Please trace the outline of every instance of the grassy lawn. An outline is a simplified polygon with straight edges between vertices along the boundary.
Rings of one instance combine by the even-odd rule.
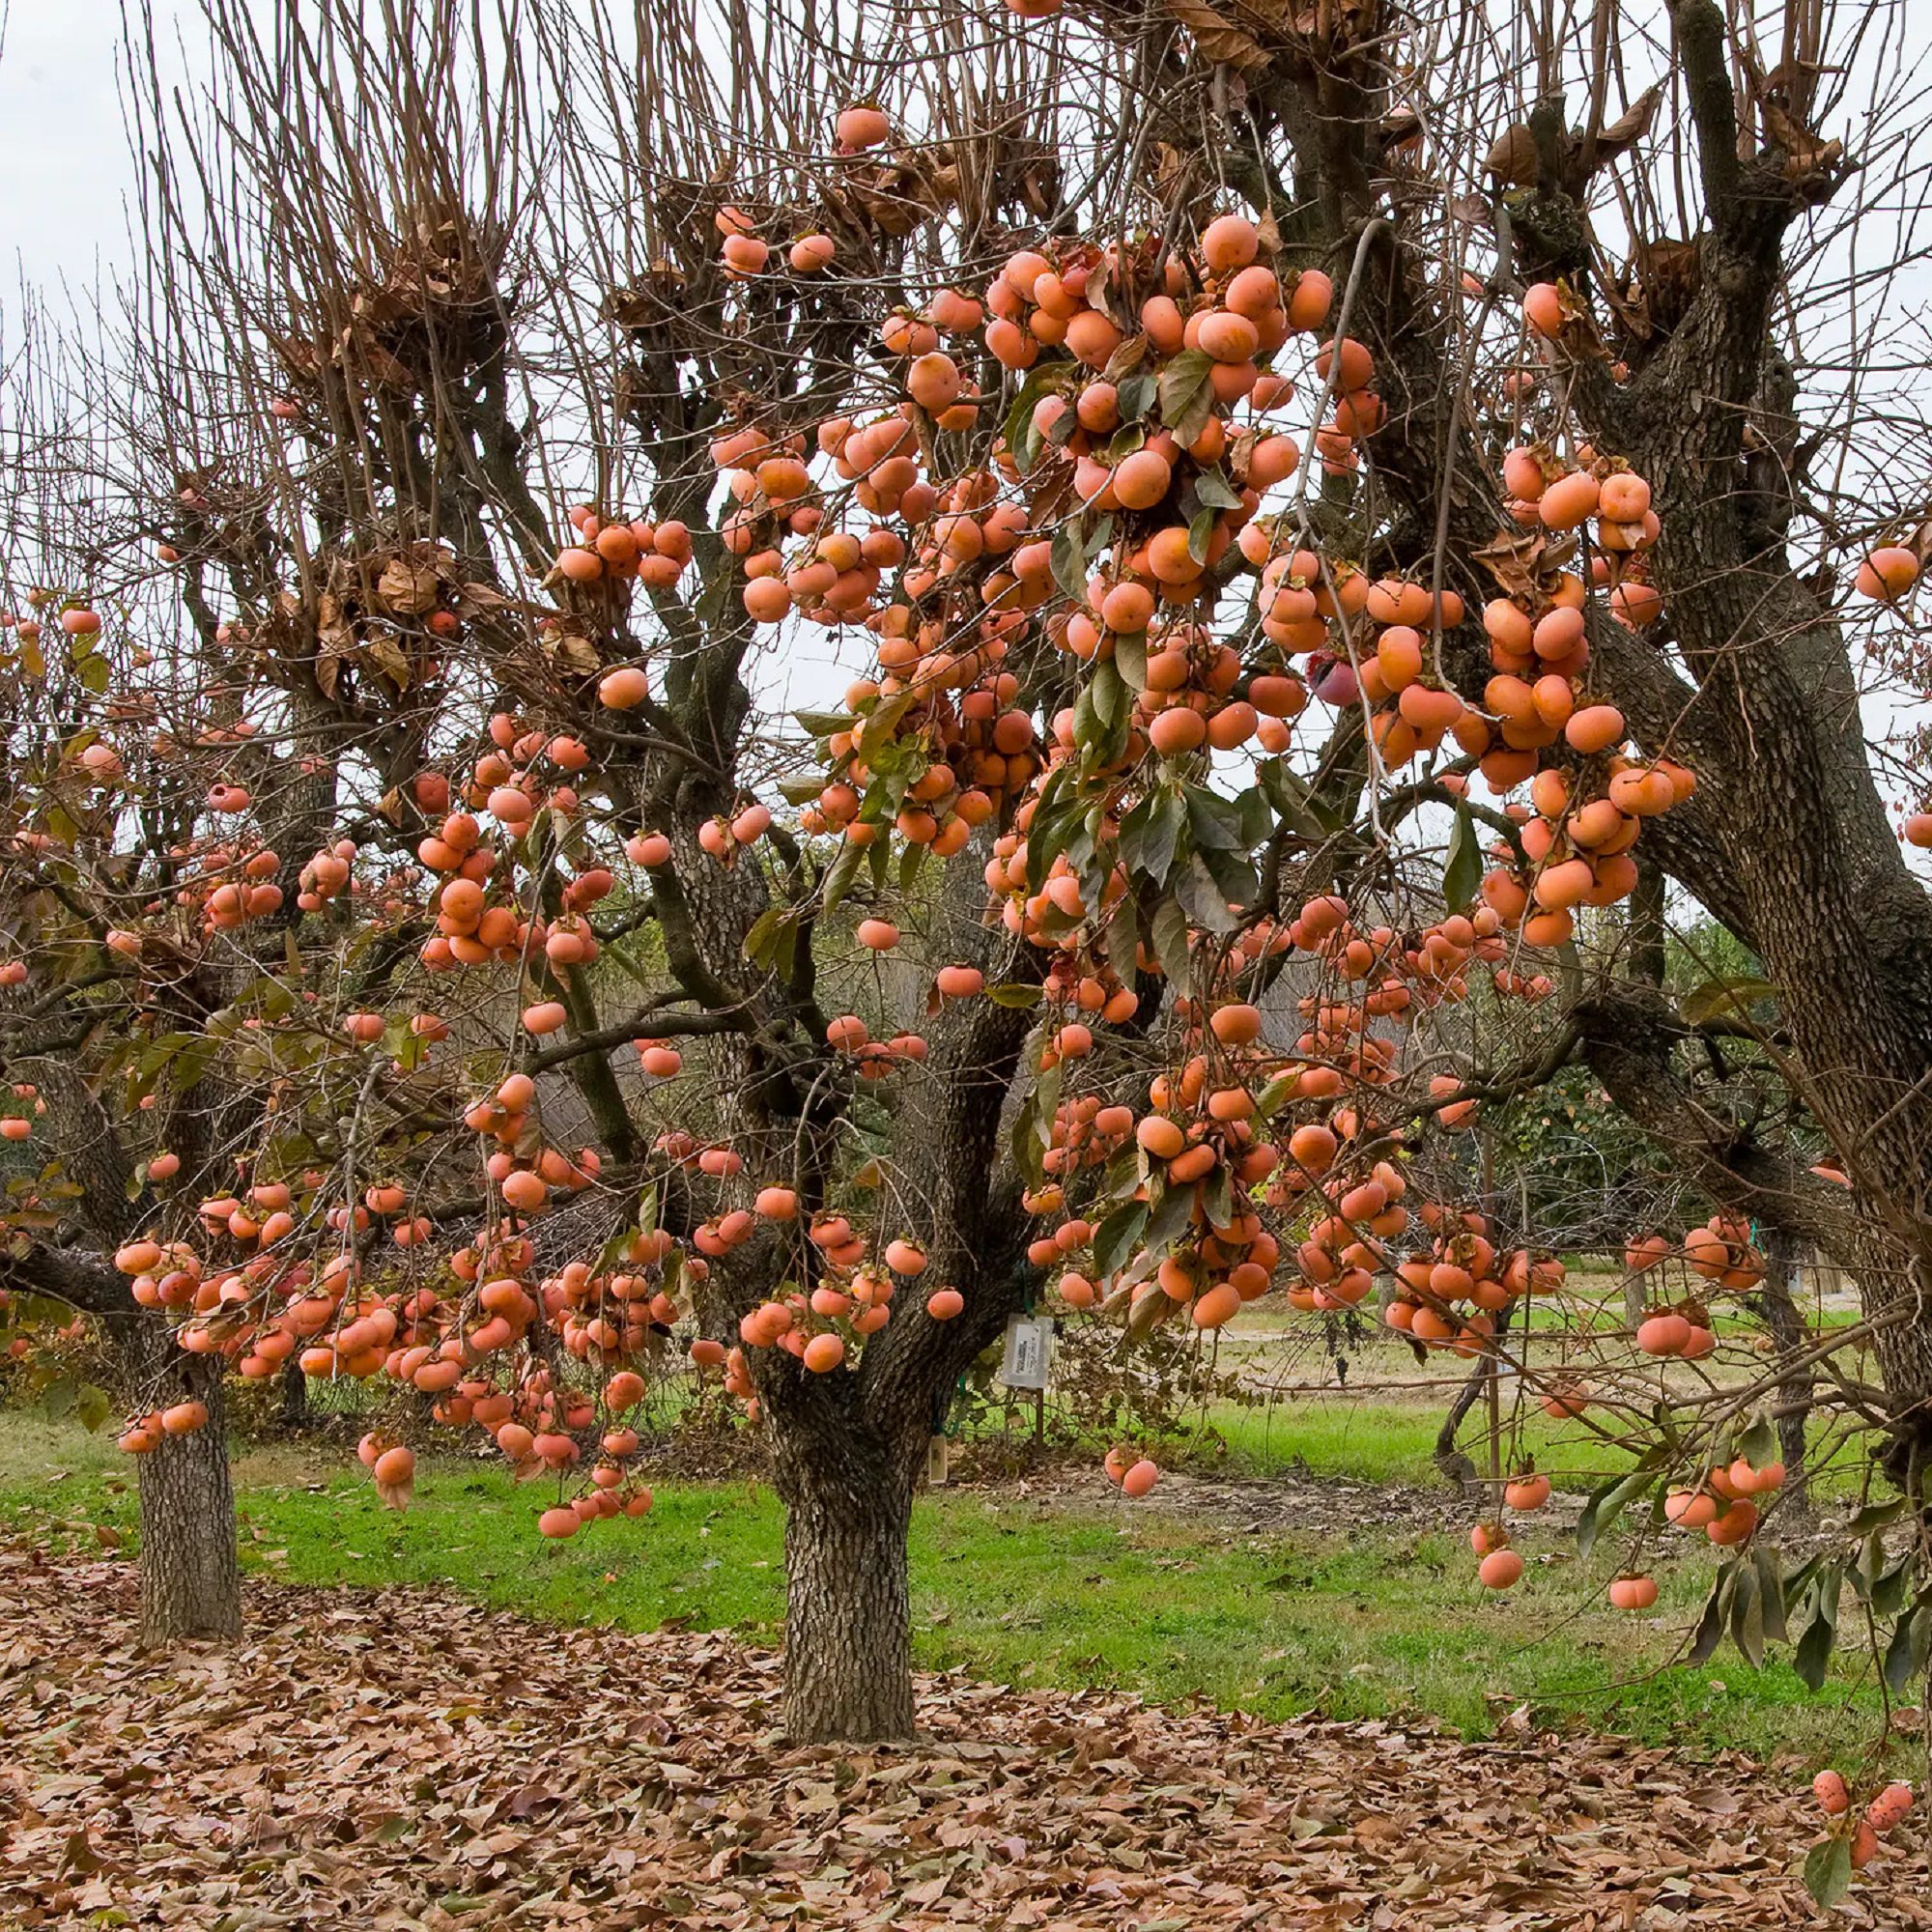
[[[1173,1447],[1204,1466],[1218,1459],[1234,1473],[1263,1477],[1294,1467],[1378,1483],[1435,1486],[1441,1482],[1432,1460],[1443,1410],[1442,1403],[1362,1402],[1306,1396],[1256,1407],[1231,1402],[1211,1405],[1198,1426],[1177,1437]],[[1529,1460],[1560,1489],[1584,1493],[1631,1467],[1631,1456],[1572,1422],[1559,1422],[1532,1409],[1513,1428],[1505,1422],[1504,1474]],[[1837,1435],[1814,1444],[1811,1471],[1813,1495],[1824,1502],[1859,1494],[1867,1456],[1858,1443]],[[1458,1446],[1488,1473],[1488,1437],[1479,1409],[1465,1420]]]
[[[1441,1482],[1432,1460],[1446,1400],[1363,1402],[1344,1397],[1303,1396],[1255,1406],[1221,1402],[1209,1406],[1199,1429],[1178,1438],[1178,1444],[1195,1444],[1195,1454],[1217,1453],[1212,1440],[1218,1435],[1234,1471],[1258,1477],[1304,1465],[1316,1472],[1379,1483],[1435,1486]],[[1524,1452],[1560,1486],[1587,1490],[1609,1475],[1612,1463],[1626,1462],[1573,1425],[1561,1426],[1538,1411],[1524,1417],[1518,1437]],[[1472,1413],[1462,1434],[1463,1450],[1487,1467],[1487,1441],[1479,1413]],[[1516,1466],[1516,1459],[1505,1453],[1505,1470]]]
[[[914,1616],[919,1662],[1021,1686],[1118,1685],[1165,1701],[1194,1696],[1280,1717],[1317,1707],[1339,1718],[1427,1711],[1475,1736],[1525,1702],[1542,1723],[1586,1722],[1699,1752],[1726,1746],[1819,1758],[1849,1749],[1877,1727],[1871,1672],[1842,1655],[1825,1693],[1812,1697],[1781,1661],[1757,1673],[1729,1649],[1695,1670],[1665,1663],[1709,1583],[1708,1552],[1659,1567],[1663,1598],[1647,1616],[1611,1612],[1602,1600],[1614,1550],[1582,1569],[1566,1538],[1531,1527],[1517,1539],[1530,1567],[1507,1600],[1481,1591],[1461,1534],[1360,1526],[1255,1534],[1204,1516],[1140,1507],[977,1487],[934,1491],[919,1502],[913,1535]],[[665,1484],[647,1520],[600,1523],[562,1546],[539,1541],[532,1526],[546,1485],[518,1489],[490,1463],[425,1458],[413,1509],[404,1518],[384,1511],[346,1451],[273,1446],[245,1450],[236,1463],[243,1563],[250,1573],[300,1583],[405,1583],[450,1590],[560,1625],[649,1630],[668,1621],[776,1641],[783,1612],[780,1507],[763,1485]],[[0,1534],[54,1547],[131,1548],[136,1517],[130,1471],[110,1441],[29,1413],[0,1412]],[[1425,1469],[1434,1418],[1329,1414],[1308,1404],[1293,1450],[1317,1470],[1399,1478]]]

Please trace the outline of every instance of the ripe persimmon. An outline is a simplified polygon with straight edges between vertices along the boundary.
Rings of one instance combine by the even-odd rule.
[[[1512,1548],[1495,1548],[1483,1558],[1478,1567],[1479,1579],[1485,1588],[1499,1591],[1510,1589],[1520,1579],[1524,1567],[1522,1557]]]
[[[1896,546],[1874,549],[1860,566],[1856,578],[1856,586],[1861,595],[1880,601],[1897,601],[1913,588],[1920,573],[1919,561],[1914,552]]]

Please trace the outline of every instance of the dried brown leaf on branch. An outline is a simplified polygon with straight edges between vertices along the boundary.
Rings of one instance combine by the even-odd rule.
[[[1626,152],[1647,134],[1662,97],[1662,86],[1653,85],[1621,116],[1599,132],[1596,145],[1596,160],[1599,165]]]
[[[435,567],[410,563],[401,558],[393,558],[385,563],[377,581],[377,595],[389,611],[399,615],[417,615],[435,608],[439,600],[440,577]]]
[[[1272,57],[1258,42],[1205,0],[1162,0],[1167,14],[1187,30],[1204,58],[1233,66],[1244,73],[1268,66]]]
[[[1534,594],[1549,567],[1552,540],[1548,533],[1538,528],[1503,532],[1475,554],[1475,561],[1486,567],[1505,596],[1525,598]]]
[[[1526,125],[1517,124],[1506,128],[1492,143],[1486,156],[1486,171],[1495,182],[1508,186],[1528,186],[1534,185],[1537,174],[1536,137]]]
[[[1529,187],[1538,180],[1537,138],[1527,124],[1519,122],[1505,128],[1488,150],[1484,166],[1493,183],[1504,187]],[[1662,99],[1662,88],[1653,85],[1620,116],[1598,132],[1591,151],[1588,173],[1594,173],[1636,145],[1648,132]],[[1582,157],[1583,136],[1573,128],[1562,133],[1559,143],[1561,185],[1572,193],[1583,185]]]

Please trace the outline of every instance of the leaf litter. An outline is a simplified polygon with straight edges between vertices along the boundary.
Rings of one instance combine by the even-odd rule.
[[[909,1747],[793,1747],[780,1728],[780,1659],[718,1634],[554,1629],[417,1590],[305,1588],[250,1580],[244,1640],[143,1654],[134,1643],[135,1579],[125,1564],[0,1553],[0,1926],[165,1925],[212,1932],[685,1928],[999,1926],[1044,1932],[1207,1932],[1255,1925],[1299,1932],[1733,1932],[1821,1923],[1797,1873],[1818,1823],[1800,1776],[1731,1754],[1701,1764],[1611,1738],[1539,1735],[1520,1712],[1492,1743],[1465,1743],[1420,1720],[1271,1721],[1197,1707],[1160,1709],[1113,1690],[1015,1690],[947,1672],[919,1679],[919,1742]],[[1932,1928],[1923,1845],[1899,1834],[1833,1916],[1852,1927]]]

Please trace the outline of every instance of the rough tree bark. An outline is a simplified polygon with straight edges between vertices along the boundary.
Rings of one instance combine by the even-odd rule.
[[[307,1392],[307,1378],[296,1360],[292,1359],[284,1368],[280,1380],[280,1394],[277,1414],[278,1423],[283,1429],[296,1430],[306,1425],[309,1415]]]
[[[181,1638],[233,1639],[241,1634],[242,1617],[235,1515],[222,1406],[223,1364],[216,1358],[182,1353],[166,1335],[144,1323],[151,1368],[160,1367],[183,1399],[200,1400],[210,1411],[207,1427],[185,1436],[164,1435],[158,1448],[139,1459],[140,1539],[140,1640],[156,1648]],[[156,1348],[167,1352],[160,1364],[152,1360]]]
[[[163,1319],[134,1304],[124,1277],[89,1256],[39,1243],[21,1255],[0,1256],[0,1286],[59,1300],[100,1319],[111,1343],[126,1391],[147,1407],[192,1398],[206,1405],[206,1427],[185,1436],[166,1436],[155,1451],[138,1459],[140,1617],[141,1641],[153,1646],[180,1636],[233,1637],[241,1633],[241,1604],[234,1500],[227,1452],[221,1359],[179,1350]]]
[[[932,1064],[943,1069],[895,1119],[894,1145],[909,1200],[918,1204],[930,1266],[908,1299],[945,1281],[963,1291],[967,1312],[943,1324],[908,1306],[868,1344],[858,1371],[810,1376],[781,1351],[764,1351],[753,1366],[770,1422],[775,1486],[787,1510],[786,1731],[803,1743],[910,1737],[913,1724],[908,1553],[910,1513],[940,1401],[1019,1305],[1025,1225],[1014,1187],[997,1180],[1001,1115],[1030,1024],[1030,1016],[982,1001],[941,1016],[932,1028]],[[996,971],[1016,980],[1038,966],[1011,946]]]
[[[908,1738],[913,1730],[908,1540],[916,1463],[906,1445],[847,1423],[822,1431],[794,1430],[775,1438],[775,1482],[787,1510],[784,1540],[787,1585],[784,1728],[798,1742],[869,1742]]]
[[[1477,1490],[1485,1477],[1476,1463],[1458,1445],[1458,1435],[1468,1413],[1487,1391],[1496,1366],[1490,1359],[1479,1359],[1466,1375],[1439,1429],[1431,1458],[1439,1473],[1465,1493]],[[1496,1335],[1499,1345],[1506,1338],[1515,1307],[1514,1302],[1504,1308],[1497,1321]]]
[[[1811,1339],[1791,1289],[1796,1269],[1795,1244],[1781,1229],[1772,1228],[1765,1240],[1766,1277],[1755,1298],[1781,1365],[1790,1363],[1804,1354]],[[1801,1511],[1808,1510],[1807,1422],[1814,1396],[1814,1378],[1807,1368],[1790,1368],[1778,1386],[1776,1421],[1780,1456],[1787,1471],[1783,1493],[1789,1505]]]
[[[1849,1191],[1823,1183],[1704,1108],[1670,1058],[1688,1035],[1666,1004],[1634,989],[1592,995],[1579,1016],[1585,1057],[1628,1114],[1687,1156],[1713,1197],[1824,1248],[1858,1273],[1896,1436],[1888,1466],[1902,1480],[1932,1463],[1932,1278],[1924,1157],[1932,1123],[1932,900],[1903,864],[1864,748],[1850,657],[1832,584],[1802,576],[1784,543],[1793,502],[1791,470],[1774,458],[1792,441],[1793,382],[1772,343],[1788,231],[1838,180],[1739,125],[1725,15],[1711,0],[1674,0],[1675,51],[1695,133],[1705,213],[1686,306],[1620,386],[1585,358],[1572,368],[1575,403],[1594,443],[1630,459],[1668,509],[1653,575],[1666,616],[1646,638],[1593,620],[1592,658],[1641,744],[1687,758],[1699,776],[1698,796],[1658,822],[1644,843],[1658,865],[1757,952],[1778,991],[1781,1037],[1808,1113],[1848,1164]],[[1573,188],[1540,167],[1536,197],[1516,214],[1521,275],[1572,272],[1579,220]]]

